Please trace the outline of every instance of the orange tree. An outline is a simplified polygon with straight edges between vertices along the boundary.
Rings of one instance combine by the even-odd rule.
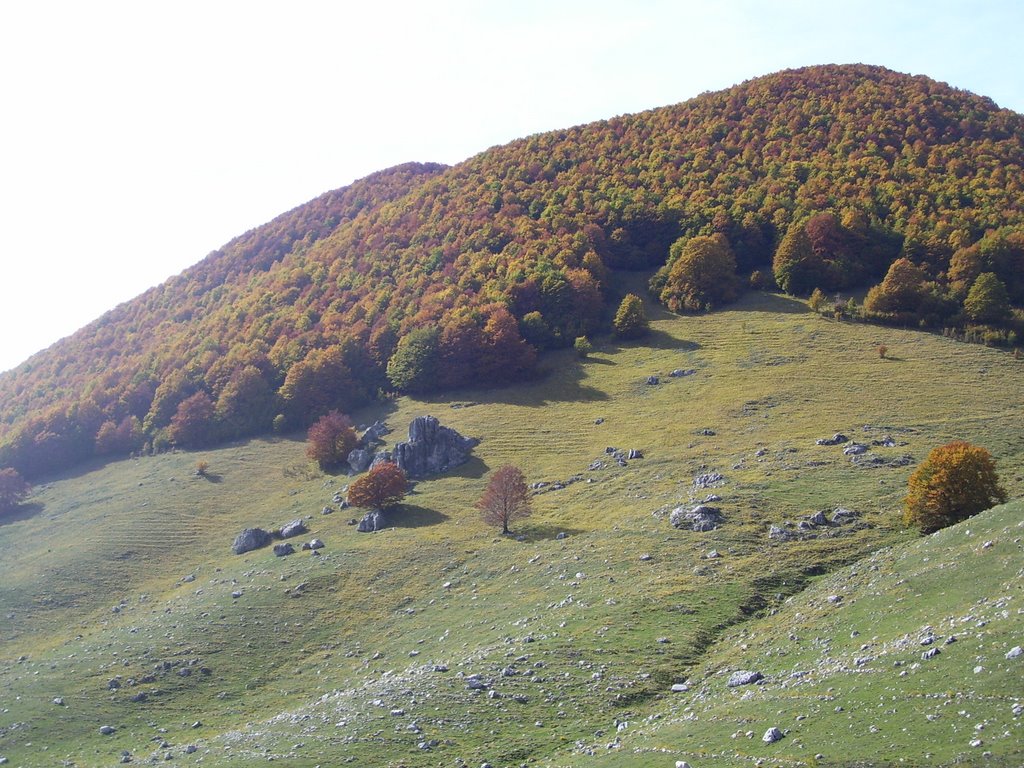
[[[350,484],[348,492],[348,500],[351,505],[362,508],[375,509],[386,509],[395,505],[403,499],[408,489],[408,482],[404,471],[392,462],[383,462],[373,467],[367,473]]]
[[[483,519],[486,523],[501,526],[503,534],[508,534],[510,522],[528,517],[532,513],[527,486],[523,473],[515,466],[505,465],[494,472],[483,495],[476,505],[481,510]]]
[[[930,533],[968,518],[1007,499],[1006,491],[1000,486],[991,454],[987,450],[964,441],[955,441],[934,449],[909,478],[909,491],[904,500],[904,523],[918,527],[924,533]]]
[[[347,460],[348,455],[355,447],[358,441],[351,419],[337,410],[332,410],[314,423],[308,430],[306,456],[324,468],[338,465]]]

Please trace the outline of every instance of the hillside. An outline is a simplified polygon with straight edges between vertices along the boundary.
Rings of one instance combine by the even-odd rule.
[[[536,373],[536,350],[566,346],[578,335],[602,331],[618,297],[610,270],[668,267],[656,279],[655,290],[671,308],[721,303],[717,285],[694,292],[677,264],[687,242],[716,233],[724,238],[730,297],[748,282],[770,286],[773,277],[794,294],[847,292],[886,280],[863,309],[841,301],[836,311],[904,325],[921,323],[958,336],[1014,344],[1022,326],[1024,118],[985,99],[930,80],[862,65],[812,67],[777,73],[671,106],[523,139],[489,150],[451,168],[413,165],[386,171],[316,200],[240,238],[181,275],[119,308],[0,378],[0,462],[35,478],[90,458],[212,444],[244,436],[303,427],[330,408],[359,409],[384,392],[523,381]],[[420,376],[388,377],[388,360],[418,343]]]
[[[680,318],[651,306],[652,336],[636,344],[600,343],[586,362],[565,351],[550,354],[546,377],[512,389],[459,391],[455,399],[403,397],[356,413],[362,423],[385,418],[399,440],[412,417],[430,412],[465,434],[483,438],[470,462],[447,476],[420,482],[389,530],[363,535],[347,524],[348,511],[320,514],[348,479],[321,473],[305,459],[302,441],[279,437],[111,462],[39,486],[20,516],[0,523],[0,753],[12,766],[113,765],[123,758],[181,766],[249,765],[272,759],[287,765],[476,766],[673,765],[747,765],[759,757],[789,765],[834,764],[971,765],[1017,766],[1021,741],[1007,646],[1021,645],[1019,502],[922,541],[900,526],[898,506],[911,469],[934,446],[960,437],[989,447],[1011,496],[1024,496],[1023,366],[1004,352],[913,331],[835,322],[784,296],[751,293],[724,312]],[[572,483],[536,495],[534,516],[515,528],[524,540],[494,535],[473,507],[490,471],[511,460],[533,481]],[[234,557],[230,540],[247,525],[277,526],[301,515],[327,547],[276,559],[268,548]],[[671,527],[670,512],[718,494],[724,524],[702,533]],[[839,430],[873,446],[857,461],[815,441]],[[723,691],[725,673],[748,666],[764,673],[768,682],[734,694]],[[914,644],[927,624],[943,644],[950,633],[961,637],[926,666]],[[856,514],[850,522],[802,530],[797,523],[842,506]],[[790,731],[772,751],[758,741],[769,724]],[[608,446],[644,452],[624,467],[608,459]],[[773,523],[794,534],[784,541],[768,538]],[[207,478],[193,474],[197,460],[210,462]],[[979,722],[983,747],[968,745]],[[757,728],[753,742],[731,734]],[[669,689],[689,679],[687,694]]]

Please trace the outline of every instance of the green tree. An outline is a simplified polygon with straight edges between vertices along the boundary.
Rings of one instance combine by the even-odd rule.
[[[810,239],[803,224],[795,224],[790,227],[780,243],[773,257],[773,272],[776,283],[784,292],[796,295],[808,295],[816,287],[830,284],[826,277],[826,266],[822,259],[814,252]]]
[[[1005,490],[1000,486],[993,459],[987,450],[964,441],[955,441],[934,449],[909,478],[909,491],[904,500],[904,523],[918,527],[924,533],[930,533],[966,519],[1008,499]]]
[[[882,282],[870,289],[865,299],[864,306],[868,311],[884,313],[917,313],[928,295],[927,276],[924,270],[904,257],[893,262]]]
[[[964,310],[969,317],[977,323],[998,324],[1004,321],[1009,315],[1011,307],[1007,290],[1003,282],[992,272],[986,272],[979,275],[971,287],[964,302]]]
[[[30,492],[30,486],[14,468],[2,468],[0,472],[0,514],[9,512],[18,506]]]
[[[648,322],[642,299],[634,293],[628,293],[622,300],[616,313],[613,323],[615,332],[619,337],[627,339],[642,337],[648,331]]]
[[[440,330],[432,325],[412,330],[400,339],[395,351],[387,365],[387,378],[396,389],[409,393],[427,392],[437,387]]]
[[[704,311],[735,300],[738,294],[739,286],[736,271],[736,258],[726,237],[720,234],[678,239],[670,249],[670,266],[665,284],[660,293],[660,299],[671,311]]]
[[[574,342],[574,348],[577,354],[581,359],[585,359],[593,350],[593,345],[586,336],[578,336]]]

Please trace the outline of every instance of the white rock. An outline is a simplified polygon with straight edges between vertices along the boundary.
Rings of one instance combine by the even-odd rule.
[[[1021,646],[1016,646],[1006,653],[1005,658],[1008,659],[1013,659],[1021,656],[1024,651]]]
[[[762,737],[762,741],[767,744],[775,743],[783,738],[783,734],[778,728],[773,726],[767,729]]]

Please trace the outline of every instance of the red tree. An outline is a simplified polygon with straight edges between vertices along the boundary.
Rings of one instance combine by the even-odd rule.
[[[508,534],[510,521],[527,518],[532,512],[527,485],[523,473],[516,466],[504,465],[493,473],[484,494],[476,505],[482,512],[482,518],[487,524],[502,525],[502,534]]]
[[[354,481],[349,487],[348,500],[351,505],[363,508],[383,510],[400,502],[407,492],[408,484],[404,471],[392,462],[384,462],[375,466],[365,475]]]
[[[307,432],[308,443],[306,451],[307,457],[318,462],[322,469],[343,463],[356,445],[358,440],[350,418],[336,410],[332,410],[314,423]]]
[[[195,447],[203,445],[211,441],[213,437],[213,425],[215,410],[213,402],[205,391],[200,391],[180,403],[174,416],[171,420],[168,431],[169,436],[174,443],[183,447]]]
[[[0,514],[7,512],[17,507],[29,492],[30,486],[17,471],[11,468],[2,468],[0,472]]]

